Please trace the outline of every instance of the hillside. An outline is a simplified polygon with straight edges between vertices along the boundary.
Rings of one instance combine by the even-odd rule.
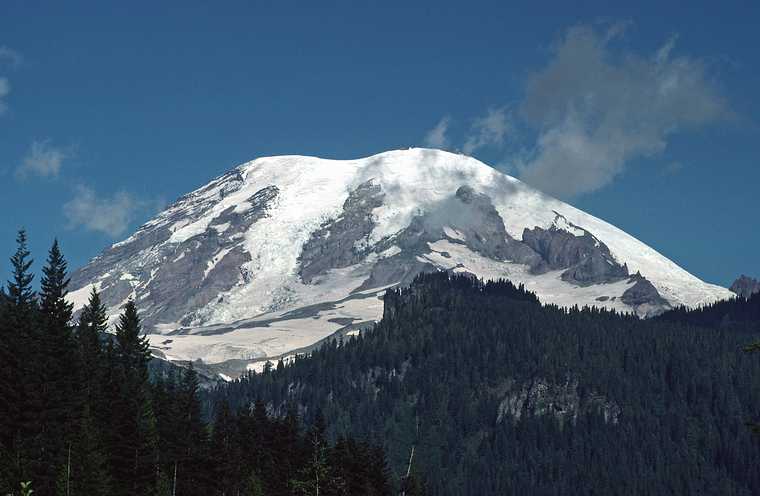
[[[331,435],[350,434],[384,444],[396,480],[407,470],[411,448],[415,448],[414,469],[426,481],[430,494],[756,494],[760,489],[760,477],[755,469],[760,459],[760,445],[745,424],[760,413],[760,358],[741,349],[760,337],[760,328],[711,328],[658,320],[642,320],[597,309],[571,310],[541,305],[532,294],[505,281],[483,284],[471,278],[440,273],[421,276],[407,289],[391,290],[386,294],[384,317],[374,329],[354,338],[331,344],[289,366],[278,365],[264,374],[250,375],[217,390],[211,398],[223,397],[239,408],[259,398],[274,411],[284,412],[287,404],[298,404],[308,424],[320,409],[331,422]]]

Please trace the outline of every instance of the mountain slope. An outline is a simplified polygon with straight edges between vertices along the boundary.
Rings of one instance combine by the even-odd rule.
[[[289,366],[251,375],[213,391],[207,401],[210,408],[222,397],[237,411],[261,400],[273,411],[283,413],[295,405],[307,424],[314,422],[318,412],[331,420],[330,434],[379,440],[388,454],[391,473],[397,480],[407,472],[411,447],[415,447],[413,468],[426,482],[429,495],[561,494],[727,494],[739,495],[760,494],[760,446],[746,422],[755,422],[760,408],[760,359],[741,349],[760,338],[757,303],[738,298],[714,307],[728,306],[733,316],[753,316],[754,327],[708,327],[686,324],[710,316],[698,311],[670,315],[671,320],[634,318],[588,309],[567,311],[537,304],[535,296],[506,282],[480,284],[466,277],[438,273],[418,276],[409,287],[387,292],[383,320],[364,334],[341,345],[334,341]]]
[[[197,359],[225,365],[219,369],[235,374],[253,362],[303,349],[336,332],[353,332],[382,314],[381,294],[388,287],[410,281],[419,272],[443,269],[469,272],[485,278],[505,277],[525,285],[545,302],[563,305],[595,305],[649,316],[676,305],[696,306],[732,296],[728,290],[701,281],[649,247],[614,226],[548,196],[472,158],[436,150],[414,149],[388,152],[362,159],[341,161],[299,156],[265,157],[243,164],[175,202],[127,239],[112,246],[73,275],[70,299],[81,307],[92,284],[99,289],[114,315],[129,296],[136,299],[156,353],[171,359]]]

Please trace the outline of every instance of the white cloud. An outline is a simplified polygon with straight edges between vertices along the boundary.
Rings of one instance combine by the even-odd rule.
[[[561,197],[570,197],[592,192],[607,185],[623,172],[627,163],[636,158],[656,156],[666,149],[669,139],[674,133],[730,117],[730,111],[725,101],[711,83],[706,64],[701,60],[686,56],[674,57],[676,37],[672,37],[652,55],[644,55],[628,50],[616,50],[612,45],[620,31],[616,26],[604,32],[589,26],[577,26],[568,30],[553,50],[553,56],[547,65],[529,78],[525,98],[520,107],[522,119],[537,133],[536,143],[518,163],[521,179],[546,192]]]
[[[678,174],[684,169],[683,163],[678,161],[674,161],[666,164],[662,169],[661,174],[666,176],[670,176]]]
[[[2,63],[7,61],[13,67],[14,67],[21,63],[21,55],[17,52],[5,46],[0,46],[0,67]],[[0,77],[0,116],[8,109],[5,99],[12,89],[9,81],[6,77]]]
[[[50,140],[43,140],[41,141],[34,141],[31,145],[21,164],[16,170],[16,174],[18,178],[24,178],[30,175],[35,175],[43,177],[57,177],[65,160],[70,157],[72,153],[70,149],[64,149],[51,145]]]
[[[0,114],[3,114],[7,109],[7,105],[4,100],[6,96],[10,93],[10,84],[7,78],[0,77]]]
[[[448,148],[449,142],[447,135],[448,130],[451,120],[450,116],[444,116],[426,135],[424,141],[424,145],[429,148],[444,149]]]
[[[496,109],[489,109],[486,115],[478,118],[474,121],[470,132],[463,146],[463,152],[468,155],[483,147],[490,146],[500,147],[504,144],[507,134],[513,129],[507,117],[507,111],[504,107]]]
[[[103,233],[113,237],[119,236],[125,232],[139,211],[145,207],[145,203],[124,191],[118,192],[110,196],[98,194],[88,186],[80,185],[75,190],[74,197],[63,205],[63,211],[68,223],[67,227],[71,229],[81,227],[89,230]]]
[[[0,47],[0,62],[7,61],[14,67],[18,65],[22,62],[22,57],[20,53],[4,45]]]

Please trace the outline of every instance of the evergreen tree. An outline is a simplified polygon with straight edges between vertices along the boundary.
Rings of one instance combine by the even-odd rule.
[[[141,335],[142,328],[135,304],[130,299],[126,304],[116,327],[116,344],[114,352],[115,365],[112,374],[112,386],[116,387],[116,395],[111,406],[113,434],[110,449],[110,469],[112,476],[112,490],[115,495],[151,494],[155,489],[157,474],[157,444],[155,418],[152,407],[152,397],[148,379],[148,362],[150,358],[148,339]]]
[[[67,468],[70,495],[106,496],[111,494],[106,452],[101,433],[88,403],[85,403],[79,419],[79,425],[68,453]]]
[[[0,475],[6,479],[5,486],[16,489],[28,473],[28,463],[33,453],[32,444],[39,435],[35,414],[41,407],[33,365],[40,355],[39,342],[35,337],[37,313],[36,298],[32,288],[33,275],[29,271],[33,261],[28,250],[26,233],[23,229],[18,232],[16,240],[17,248],[11,259],[12,277],[7,284],[7,291],[3,292],[0,313],[0,387],[0,449]]]
[[[241,463],[242,453],[239,447],[239,434],[235,420],[227,401],[223,399],[216,404],[212,435],[210,440],[209,459],[214,464],[213,475],[217,494],[224,495],[233,495],[238,492],[242,478],[242,470]]]
[[[79,357],[80,373],[80,383],[84,385],[84,401],[92,405],[97,401],[99,392],[98,387],[102,380],[101,376],[104,372],[104,355],[102,339],[108,327],[108,321],[105,307],[102,303],[98,292],[92,287],[88,302],[81,310],[76,334]]]
[[[51,494],[55,487],[57,474],[67,462],[64,457],[71,448],[77,403],[75,391],[78,380],[77,371],[77,355],[70,324],[73,305],[66,300],[68,282],[67,265],[56,240],[51,247],[41,280],[39,332],[37,336],[38,344],[41,354],[37,361],[38,371],[37,376],[40,380],[38,392],[42,406],[38,419],[40,431],[40,445],[34,469],[36,476],[35,483],[39,494]]]
[[[291,480],[291,486],[294,493],[298,495],[308,496],[333,495],[340,495],[347,494],[344,480],[336,474],[334,469],[328,462],[328,449],[325,438],[326,425],[322,414],[318,411],[315,423],[308,434],[310,453],[306,466],[300,472],[297,478]]]
[[[255,473],[250,475],[248,479],[246,480],[244,490],[241,494],[243,496],[264,496],[265,494],[263,485],[261,481]]]
[[[199,397],[199,387],[197,374],[191,363],[183,375],[178,392],[178,417],[174,419],[179,435],[177,466],[177,490],[179,494],[202,496],[208,494],[208,486],[209,482],[204,476],[204,468],[207,464],[207,432],[201,416],[201,405]]]
[[[31,254],[28,249],[28,243],[26,231],[22,229],[18,232],[16,240],[17,246],[16,253],[11,257],[12,273],[12,278],[8,283],[7,297],[15,311],[16,316],[27,317],[32,312],[35,299],[35,295],[31,286],[34,276],[29,271],[34,261],[29,258]]]

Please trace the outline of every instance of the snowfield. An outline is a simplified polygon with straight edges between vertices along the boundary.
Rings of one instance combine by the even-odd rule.
[[[342,217],[348,196],[364,183],[379,187],[384,195],[382,204],[372,210],[372,230],[353,247],[358,251],[378,245],[408,227],[415,216],[434,209],[465,184],[489,197],[501,218],[508,234],[521,241],[524,228],[559,228],[581,237],[587,232],[606,245],[617,262],[626,264],[633,275],[639,270],[671,305],[697,306],[734,295],[727,289],[701,281],[658,252],[614,226],[536,190],[470,157],[437,150],[415,148],[391,151],[356,160],[331,160],[301,156],[264,157],[244,164],[178,200],[127,239],[114,245],[83,269],[68,297],[78,310],[85,303],[92,284],[106,296],[113,291],[109,312],[115,316],[126,297],[135,297],[139,307],[160,316],[160,301],[147,306],[157,291],[154,286],[168,264],[190,263],[191,254],[209,246],[203,237],[213,233],[212,254],[200,261],[201,273],[192,280],[176,281],[177,289],[191,292],[223,272],[234,281],[182,318],[158,319],[146,330],[155,351],[178,360],[201,359],[208,363],[241,360],[260,364],[262,359],[286,355],[294,350],[305,348],[341,330],[354,333],[347,323],[374,322],[382,316],[382,288],[368,288],[356,297],[378,260],[399,255],[400,247],[393,246],[348,266],[331,269],[307,284],[299,277],[301,250],[319,228]],[[444,227],[445,238],[429,244],[430,252],[420,256],[420,261],[442,269],[465,270],[485,278],[507,277],[536,292],[542,301],[562,305],[596,305],[630,312],[619,298],[632,283],[625,281],[581,287],[562,281],[557,271],[531,275],[527,266],[486,257],[468,248],[465,234],[452,227]],[[266,214],[239,233],[227,218],[254,213],[253,196],[268,187],[276,187],[277,194],[266,205]],[[230,270],[223,262],[236,253],[243,261]],[[152,235],[159,241],[151,244],[144,241]]]

